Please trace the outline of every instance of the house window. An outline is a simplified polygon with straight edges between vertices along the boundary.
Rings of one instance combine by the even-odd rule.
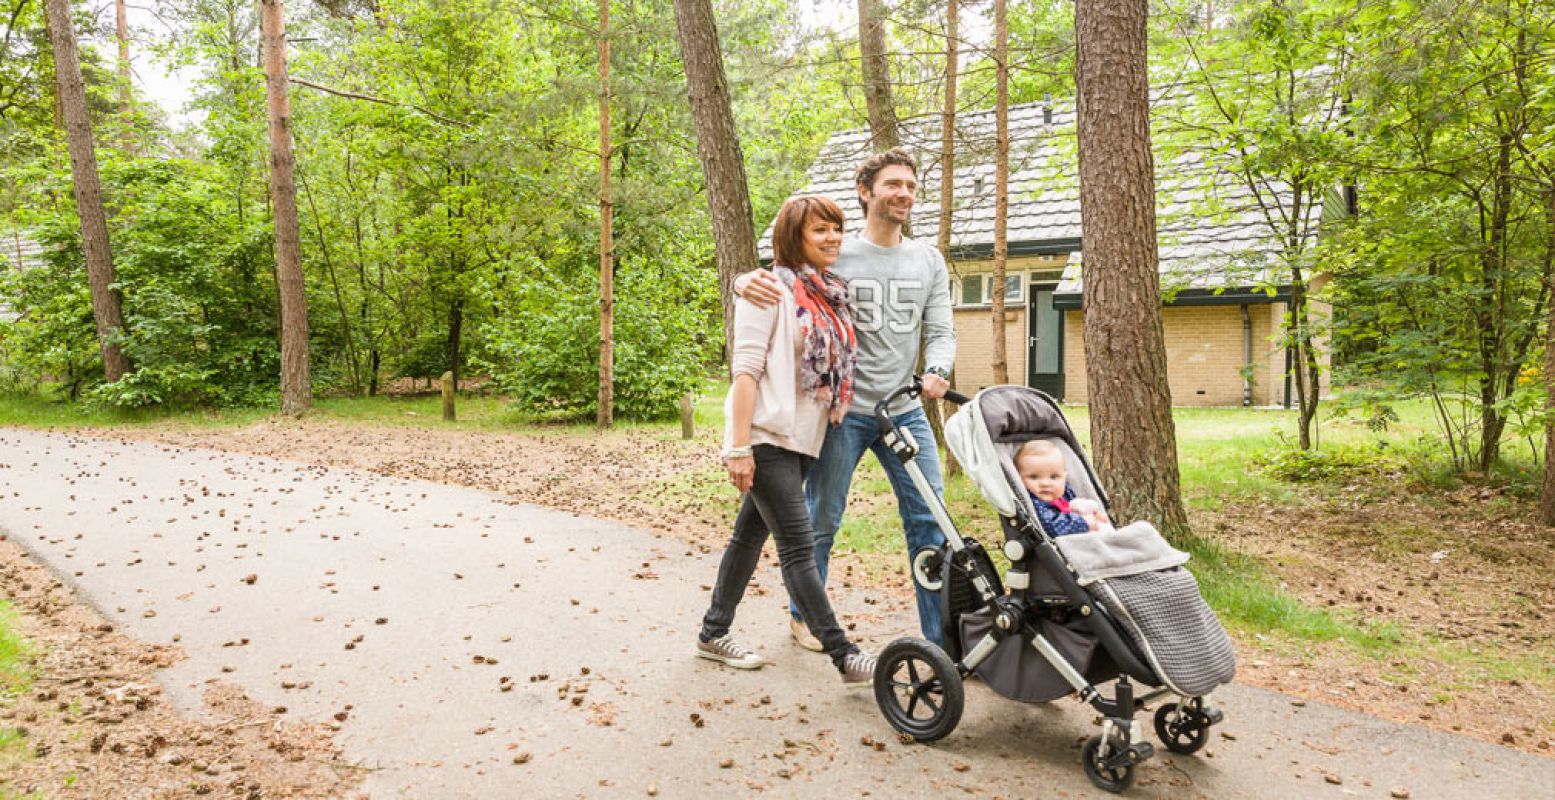
[[[961,278],[961,305],[983,305],[985,276],[981,275],[968,275]]]
[[[958,304],[962,306],[986,306],[990,304],[994,289],[992,275],[985,273],[962,276],[960,283],[960,299]],[[1023,300],[1026,273],[1012,273],[1006,275],[1004,293],[1006,304],[1018,304]]]
[[[1022,299],[1025,280],[1025,275],[1022,273],[1006,274],[1004,298],[1007,303],[1014,302],[1018,302]],[[991,290],[992,276],[989,276]]]

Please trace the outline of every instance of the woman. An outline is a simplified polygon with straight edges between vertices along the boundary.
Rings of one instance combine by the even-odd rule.
[[[815,564],[813,534],[802,483],[820,450],[829,424],[840,422],[852,398],[856,342],[846,285],[828,270],[837,258],[843,239],[843,213],[833,201],[819,196],[800,196],[787,201],[778,214],[773,236],[773,271],[782,285],[782,301],[762,309],[740,298],[735,301],[732,383],[725,405],[726,422],[724,460],[732,484],[745,494],[700,633],[697,654],[739,669],[756,669],[766,661],[734,640],[728,630],[758,561],[769,530],[775,538],[784,584],[804,620],[840,672],[845,686],[870,685],[876,660],[851,643],[837,622]]]

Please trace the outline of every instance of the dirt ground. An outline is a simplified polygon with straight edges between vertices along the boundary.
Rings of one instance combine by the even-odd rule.
[[[1309,604],[1327,606],[1394,626],[1406,636],[1450,642],[1450,659],[1408,652],[1374,659],[1337,644],[1303,646],[1239,635],[1239,681],[1396,720],[1460,733],[1555,758],[1555,685],[1527,679],[1555,658],[1555,533],[1534,523],[1530,508],[1481,489],[1453,495],[1373,494],[1357,486],[1295,509],[1243,507],[1194,514],[1194,530],[1265,563],[1291,593]],[[670,535],[707,550],[721,546],[727,534],[726,506],[698,491],[672,491],[677,486],[705,484],[717,450],[710,434],[688,441],[664,438],[660,431],[620,431],[604,437],[568,429],[523,435],[310,421],[268,421],[241,428],[137,427],[95,431],[97,435],[250,454],[480,488],[531,503],[619,521]],[[276,750],[269,740],[276,725],[243,716],[244,728],[168,720],[168,731],[232,731],[212,744],[246,769],[222,783],[209,776],[200,779],[225,792],[231,782],[266,780],[262,796],[337,796],[352,776],[337,769],[322,738],[301,762],[275,757],[278,752],[295,754],[295,743]],[[105,649],[90,635],[50,642],[34,628],[28,634],[49,649],[101,660],[105,672],[122,673],[138,665],[146,650],[126,641]],[[862,583],[910,604],[910,589],[892,557],[843,556],[841,564],[855,586]],[[315,766],[308,791],[331,785],[329,792],[287,794],[291,774],[270,767]],[[0,575],[0,592],[18,598],[15,561],[7,561]],[[37,626],[36,613],[24,599],[19,608]],[[29,768],[46,769],[51,757],[43,755]],[[57,589],[51,604],[71,605]],[[39,681],[34,693],[48,690],[52,678]],[[177,735],[162,737],[184,747]]]
[[[16,742],[0,752],[0,794],[28,797],[175,798],[206,796],[221,798],[349,798],[361,775],[356,768],[340,760],[326,728],[287,719],[285,707],[261,707],[229,684],[213,683],[205,691],[205,714],[197,720],[183,714],[162,694],[154,673],[183,657],[176,647],[146,645],[127,638],[11,542],[0,536],[0,593],[12,603],[20,621],[17,632],[31,642],[33,685],[13,703],[0,704],[0,728],[16,732]]]

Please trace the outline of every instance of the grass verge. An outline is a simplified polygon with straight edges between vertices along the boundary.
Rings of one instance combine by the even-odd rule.
[[[559,420],[515,409],[505,397],[481,393],[460,393],[456,399],[456,422],[443,422],[441,395],[434,393],[316,398],[306,418],[313,420],[397,427],[415,427],[502,432],[540,431],[561,436],[588,436],[597,433],[592,424],[574,419]],[[35,428],[66,428],[147,425],[166,425],[196,427],[238,427],[279,416],[273,408],[163,409],[120,409],[86,402],[52,399],[38,393],[0,393],[0,425]],[[710,379],[697,393],[692,416],[697,431],[721,430],[724,383]],[[616,420],[614,431],[653,431],[678,438],[681,430],[678,418],[650,421]]]
[[[17,632],[17,618],[9,603],[0,599],[0,707],[7,706],[18,696],[29,690],[32,679],[29,664],[30,649],[27,643]],[[26,757],[25,735],[20,731],[7,725],[0,724],[0,766]],[[0,798],[11,796],[0,789]]]

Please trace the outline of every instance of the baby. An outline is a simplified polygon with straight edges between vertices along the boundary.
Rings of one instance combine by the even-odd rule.
[[[1112,529],[1112,525],[1098,501],[1076,497],[1067,484],[1067,473],[1063,452],[1049,440],[1034,440],[1026,443],[1017,451],[1014,460],[1017,471],[1030,494],[1039,518],[1047,530],[1054,536],[1060,536]]]

